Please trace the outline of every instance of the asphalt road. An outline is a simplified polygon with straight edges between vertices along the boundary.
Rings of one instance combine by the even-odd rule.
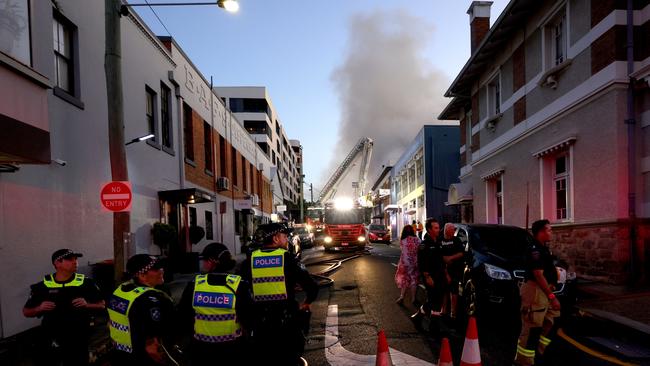
[[[422,360],[422,365],[437,363],[441,336],[450,338],[455,364],[459,364],[465,335],[465,325],[439,319],[433,324],[426,320],[416,325],[410,320],[410,314],[415,310],[396,305],[395,301],[399,294],[394,281],[395,266],[399,258],[399,249],[394,245],[374,244],[370,252],[345,262],[329,276],[334,282],[332,286],[322,288],[312,310],[311,332],[306,348],[305,357],[311,366],[367,364],[374,365],[373,361],[361,355],[375,355],[377,348],[377,332],[384,329],[390,348]],[[588,317],[572,316],[563,321],[563,337],[556,337],[556,341],[548,348],[546,364],[559,366],[626,365],[650,365],[650,345],[623,327],[619,328]],[[478,319],[479,336],[482,364],[499,366],[512,364],[516,342],[520,326],[517,314],[496,314]],[[304,261],[312,273],[322,272],[328,265],[324,261],[351,256],[346,253],[325,253],[316,249],[307,252]],[[331,329],[326,326],[332,319],[331,314],[333,304],[338,310],[338,337],[325,337]],[[356,357],[358,361],[343,361],[335,356],[342,352],[348,357]]]

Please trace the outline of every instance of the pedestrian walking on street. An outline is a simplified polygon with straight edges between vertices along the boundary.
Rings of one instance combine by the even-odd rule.
[[[292,366],[301,364],[301,357],[304,350],[305,338],[303,331],[311,313],[311,304],[318,296],[318,286],[304,266],[288,250],[288,234],[292,231],[280,223],[273,223],[258,226],[255,237],[257,242],[263,246],[252,253],[242,266],[242,278],[252,284],[253,301],[251,318],[252,326],[251,338],[255,349],[251,354],[255,360],[252,364]],[[300,285],[306,296],[302,304],[298,305],[295,292],[296,285]]]
[[[110,336],[113,342],[114,350],[111,363],[116,366],[124,366],[173,365],[177,363],[170,354],[173,336],[173,319],[174,311],[172,299],[164,292],[156,288],[164,283],[162,264],[157,258],[146,254],[138,254],[130,258],[127,263],[127,270],[133,278],[122,284],[115,290],[108,303],[109,323]]]
[[[464,269],[464,247],[461,240],[454,235],[456,229],[455,225],[451,223],[447,223],[444,227],[443,236],[441,243],[441,252],[446,271],[446,281],[448,286],[443,305],[443,313],[450,316],[453,320],[456,318],[457,312],[458,292],[460,283]]]
[[[250,315],[251,309],[250,289],[247,282],[243,281],[240,276],[228,273],[233,269],[236,263],[228,249],[223,244],[214,242],[207,245],[200,254],[202,274],[197,275],[185,288],[179,306],[180,321],[183,327],[183,334],[191,334],[192,338],[189,353],[192,365],[205,365],[218,360],[221,365],[248,364],[243,343],[243,331],[242,326],[247,326],[246,317]]]
[[[400,290],[400,296],[396,301],[397,304],[403,305],[407,295],[411,305],[415,300],[415,295],[419,277],[418,266],[418,261],[417,257],[420,241],[417,237],[413,226],[407,224],[403,229],[401,234],[400,243],[401,253],[395,276],[396,285]]]
[[[423,240],[424,227],[422,223],[418,220],[416,226],[417,237],[421,240]]]
[[[439,316],[445,289],[447,288],[445,272],[445,268],[442,256],[440,238],[440,226],[437,220],[430,218],[425,221],[426,232],[418,253],[418,266],[421,277],[421,282],[425,285],[427,298],[427,302],[421,307],[425,315],[430,315]]]
[[[560,316],[561,305],[553,292],[558,281],[558,277],[552,254],[547,244],[552,238],[552,230],[549,220],[537,220],[532,225],[532,233],[534,237],[534,241],[528,249],[526,260],[525,282],[520,289],[521,303],[522,329],[518,340],[515,364],[523,366],[535,365],[536,360],[541,359],[547,346],[550,344],[556,318]]]
[[[31,286],[31,294],[23,309],[24,317],[42,317],[41,333],[37,342],[38,351],[35,353],[37,365],[47,365],[78,366],[87,365],[89,361],[88,341],[90,329],[90,317],[92,313],[104,310],[105,304],[101,297],[100,291],[92,279],[82,274],[77,273],[78,265],[78,258],[83,255],[68,249],[61,249],[54,252],[50,258],[55,269],[55,273],[46,275],[43,280]]]

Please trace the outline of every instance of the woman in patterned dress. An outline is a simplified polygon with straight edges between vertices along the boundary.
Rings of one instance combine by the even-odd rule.
[[[399,297],[396,302],[401,305],[405,304],[403,303],[407,293],[412,304],[415,300],[416,288],[418,284],[418,278],[419,276],[417,264],[417,254],[420,243],[420,241],[416,235],[414,227],[410,225],[406,225],[402,231],[400,243],[401,254],[395,277],[396,283],[401,292]]]

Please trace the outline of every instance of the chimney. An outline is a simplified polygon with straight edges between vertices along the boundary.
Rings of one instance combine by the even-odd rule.
[[[471,54],[473,54],[483,40],[490,28],[490,9],[493,2],[491,1],[473,1],[468,10],[467,13],[470,17],[470,26],[471,48]]]

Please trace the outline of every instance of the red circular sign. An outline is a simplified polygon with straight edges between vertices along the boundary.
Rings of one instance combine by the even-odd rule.
[[[106,184],[103,187],[100,194],[100,199],[103,207],[108,210],[114,212],[123,212],[130,211],[132,198],[132,194],[130,184],[129,182],[114,181]]]

